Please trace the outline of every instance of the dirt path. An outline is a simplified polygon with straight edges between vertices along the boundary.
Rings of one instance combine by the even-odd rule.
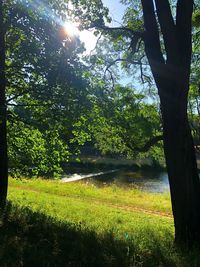
[[[101,200],[99,199],[88,196],[83,196],[85,197],[74,195],[57,195],[55,194],[55,196],[63,198],[66,198],[78,200],[81,202],[85,202],[94,204],[99,206],[100,205],[122,210],[122,211],[131,212],[135,212],[142,213],[155,216],[163,217],[167,218],[172,219],[173,217],[171,213],[164,212],[153,210],[148,209],[144,209],[144,208],[131,205],[121,204],[122,203],[118,204],[113,203],[108,200],[102,199]],[[14,186],[12,185],[9,187],[14,188],[17,190],[21,190],[28,191],[40,194],[41,192],[41,190],[38,190],[21,186]],[[42,191],[42,193],[44,193],[50,195],[54,195],[54,194],[48,192]]]

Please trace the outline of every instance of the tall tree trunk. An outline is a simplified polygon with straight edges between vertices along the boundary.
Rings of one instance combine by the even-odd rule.
[[[3,0],[0,0],[0,209],[3,209],[5,206],[7,194],[8,178],[8,167],[7,152],[6,121],[6,105],[5,92],[6,88],[5,69],[5,31],[3,17]]]
[[[157,87],[160,98],[163,121],[163,128],[164,148],[167,168],[169,179],[175,228],[175,239],[176,243],[190,246],[196,244],[200,245],[200,183],[198,175],[195,153],[191,132],[188,121],[187,110],[191,57],[191,20],[193,5],[193,0],[177,0],[176,24],[173,18],[168,0],[141,0],[143,9],[145,32],[144,38],[145,50]],[[159,23],[163,38],[166,53],[164,58],[161,46],[159,29],[158,24]]]
[[[160,94],[163,120],[163,126],[164,148],[167,168],[169,180],[175,228],[175,242],[178,244],[184,244],[190,247],[195,244],[200,244],[200,183],[197,168],[194,146],[190,128],[189,125],[187,115],[187,102],[173,95],[168,94],[161,95]]]

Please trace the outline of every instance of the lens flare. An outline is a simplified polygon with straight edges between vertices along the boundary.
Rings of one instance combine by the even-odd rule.
[[[78,24],[76,24],[68,21],[66,22],[65,22],[63,26],[64,28],[65,33],[70,37],[77,36],[79,35]]]
[[[46,4],[44,4],[44,2],[40,0],[33,0],[29,1],[25,0],[17,0],[19,4],[21,4],[28,9],[31,9],[45,19],[49,21],[51,21],[61,26],[62,36],[66,37],[70,40],[77,36],[85,44],[86,52],[87,53],[89,53],[95,46],[97,38],[94,36],[92,32],[85,30],[81,31],[80,32],[78,28],[79,26],[78,22],[71,22],[70,20],[64,21],[54,12],[50,5]],[[68,4],[68,8],[73,9],[73,7],[70,0],[69,0]]]

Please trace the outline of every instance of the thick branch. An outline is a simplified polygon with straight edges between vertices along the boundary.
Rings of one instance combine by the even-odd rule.
[[[163,36],[167,57],[169,63],[172,63],[177,60],[176,59],[178,55],[178,51],[176,39],[176,30],[175,25],[171,11],[169,1],[167,0],[155,0],[156,5],[156,9],[158,17],[158,18]]]
[[[127,27],[110,27],[102,25],[95,25],[96,28],[109,32],[120,31],[129,33],[132,38],[133,35],[138,37],[140,38],[143,38],[144,36],[144,32],[140,31],[135,31]]]
[[[6,103],[9,104],[9,102],[14,100],[21,96],[22,96],[30,92],[31,91],[30,87],[29,89],[25,90],[22,92],[18,94],[13,96],[6,100]]]
[[[158,87],[159,89],[160,77],[161,77],[163,73],[162,73],[165,66],[165,62],[161,49],[159,33],[155,13],[153,2],[153,0],[141,0],[143,9],[144,21],[145,30],[146,30],[144,39],[145,45],[145,50],[152,72],[155,80]]]
[[[192,37],[191,35],[192,21],[193,3],[193,0],[178,0],[177,4],[176,23],[177,34],[179,46],[179,48],[181,55],[182,64],[187,67],[187,71],[189,72],[190,68],[191,57],[192,47],[191,41]]]
[[[158,142],[163,140],[163,135],[159,135],[157,136],[156,136],[147,141],[142,147],[138,147],[128,144],[130,145],[126,145],[134,152],[146,152],[153,146],[158,143]]]

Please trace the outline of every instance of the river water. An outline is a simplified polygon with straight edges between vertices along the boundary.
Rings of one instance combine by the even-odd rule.
[[[114,185],[127,188],[137,188],[145,191],[152,192],[157,192],[161,193],[168,192],[169,188],[168,177],[166,172],[150,171],[144,171],[140,170],[140,171],[119,170],[119,171],[108,174],[103,175],[89,178],[84,181],[86,182],[90,182],[98,186],[102,186],[114,184]]]
[[[66,177],[63,181],[67,181],[69,178],[72,182],[77,180],[77,183],[80,179],[82,183],[89,183],[93,184],[98,187],[110,185],[114,185],[125,188],[137,188],[145,191],[152,192],[156,192],[163,193],[169,191],[169,186],[167,173],[165,172],[146,170],[138,170],[136,171],[124,169],[115,170],[117,169],[111,169],[113,170],[98,172],[84,174],[82,173],[75,173]]]
[[[94,167],[85,165],[79,165],[71,166],[67,169],[72,171],[72,173],[64,176],[63,182],[72,182],[81,180],[82,183],[89,183],[93,184],[98,187],[110,185],[115,185],[120,187],[129,188],[137,188],[145,191],[152,192],[156,192],[160,193],[169,192],[169,187],[168,176],[166,172],[153,169],[149,168],[145,170],[134,170],[134,168],[124,167],[110,166],[110,168],[106,167],[106,170],[103,166],[96,168],[92,168]],[[200,170],[200,160],[198,157],[198,165]]]

